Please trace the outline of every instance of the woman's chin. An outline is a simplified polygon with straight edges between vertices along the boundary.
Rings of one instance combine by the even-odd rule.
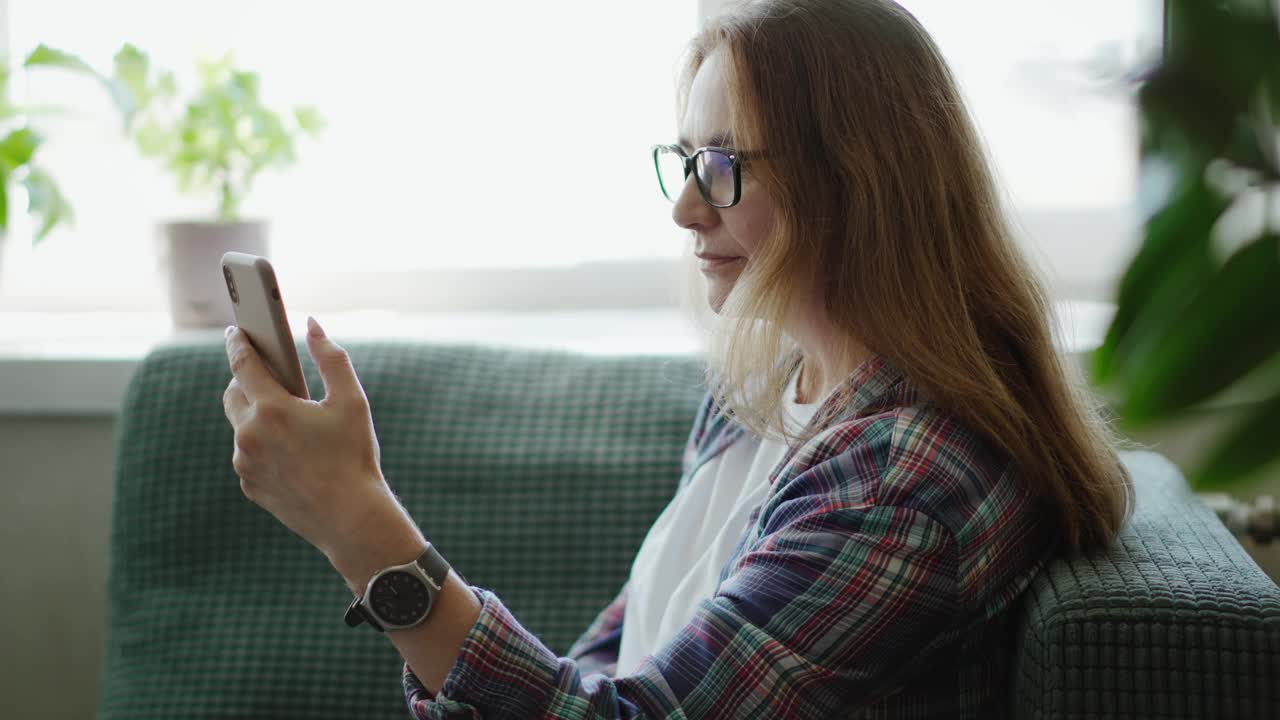
[[[732,284],[713,282],[708,284],[707,293],[708,304],[712,311],[717,314],[721,314],[722,309],[729,294],[732,289]]]

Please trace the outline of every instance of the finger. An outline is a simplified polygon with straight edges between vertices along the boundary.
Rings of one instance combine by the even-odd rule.
[[[312,317],[308,317],[307,345],[319,372],[325,389],[325,399],[343,402],[366,399],[347,352],[325,334],[323,330]]]
[[[224,413],[236,429],[245,421],[249,408],[249,403],[243,391],[237,378],[233,377],[223,395]]]
[[[288,393],[272,375],[242,329],[237,326],[226,339],[226,349],[232,373],[239,382],[247,399],[252,403],[260,399],[277,398]]]

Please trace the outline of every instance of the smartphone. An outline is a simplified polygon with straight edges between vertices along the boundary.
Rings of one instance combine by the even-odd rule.
[[[236,325],[242,329],[277,381],[293,395],[305,399],[310,398],[272,264],[264,257],[230,250],[221,257],[222,272],[233,307]]]

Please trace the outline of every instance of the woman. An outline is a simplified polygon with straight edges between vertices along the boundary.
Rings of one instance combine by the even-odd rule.
[[[989,170],[955,84],[937,48],[913,16],[889,0],[765,0],[732,6],[695,36],[680,85],[679,142],[653,149],[663,192],[674,201],[673,219],[690,232],[702,265],[711,317],[708,391],[691,428],[680,489],[644,540],[627,583],[564,657],[557,657],[516,621],[494,594],[449,573],[435,612],[415,628],[387,633],[404,657],[407,704],[415,717],[993,717],[1007,714],[1016,602],[1038,572],[1056,555],[1110,544],[1131,510],[1133,487],[1114,450],[1118,442],[1052,346],[1046,293],[1012,242]],[[381,478],[367,404],[345,354],[313,324],[308,343],[325,380],[326,400],[317,404],[281,395],[237,332],[227,342],[236,376],[227,392],[228,416],[237,427],[236,467],[247,495],[323,550],[358,595],[375,569],[417,558],[426,541]]]

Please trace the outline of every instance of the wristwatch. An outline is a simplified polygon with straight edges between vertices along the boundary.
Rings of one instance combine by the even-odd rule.
[[[451,567],[428,541],[424,552],[415,560],[406,564],[389,566],[378,571],[371,578],[363,596],[355,598],[347,609],[344,619],[347,625],[354,627],[365,621],[380,632],[410,628],[423,622],[431,612]]]

